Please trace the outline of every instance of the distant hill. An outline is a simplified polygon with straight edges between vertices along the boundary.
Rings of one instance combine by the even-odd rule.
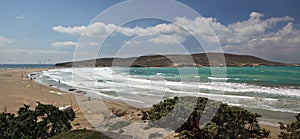
[[[74,66],[75,67],[109,67],[113,66],[122,67],[172,67],[195,66],[199,67],[204,66],[293,66],[293,64],[288,64],[270,61],[266,60],[256,57],[247,55],[243,55],[216,53],[198,53],[200,54],[184,55],[156,55],[136,57],[124,58],[103,58],[92,60],[88,60],[72,62],[58,63],[57,62],[56,66],[70,67]],[[226,64],[224,65],[223,58],[224,56]]]

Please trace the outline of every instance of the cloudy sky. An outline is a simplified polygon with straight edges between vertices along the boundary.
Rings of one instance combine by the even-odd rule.
[[[200,0],[180,0],[179,2],[184,4],[197,12],[200,16],[189,16],[185,14],[185,9],[178,9],[166,2],[157,1],[157,9],[152,8],[151,10],[164,14],[168,14],[173,16],[171,20],[157,19],[145,17],[145,19],[133,19],[120,25],[115,23],[113,19],[120,18],[127,15],[137,14],[150,12],[147,8],[150,7],[148,3],[136,3],[135,5],[143,8],[128,8],[132,11],[122,11],[122,8],[115,8],[114,13],[109,16],[110,20],[101,17],[101,13],[112,7],[116,4],[120,5],[124,1],[94,0],[51,0],[46,1],[32,0],[1,0],[0,5],[0,63],[52,63],[68,61],[73,61],[74,55],[81,59],[86,59],[98,57],[113,57],[117,56],[124,57],[151,54],[194,53],[215,51],[216,45],[221,45],[217,51],[223,51],[227,53],[243,54],[252,55],[271,60],[290,63],[300,63],[300,15],[299,0],[293,0],[286,1],[282,0],[254,0],[250,1],[232,0],[221,1],[217,0],[204,1]]]

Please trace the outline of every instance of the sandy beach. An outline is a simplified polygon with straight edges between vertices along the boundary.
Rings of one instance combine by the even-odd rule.
[[[29,105],[33,108],[36,106],[38,101],[45,104],[51,104],[60,107],[67,105],[72,105],[76,114],[77,118],[72,123],[80,126],[75,128],[91,127],[81,112],[78,106],[75,95],[58,90],[60,89],[50,87],[36,82],[25,77],[28,73],[37,72],[48,69],[0,69],[0,82],[1,86],[0,95],[0,111],[5,111],[12,113],[16,113],[20,107],[24,105],[24,104]],[[60,94],[49,93],[52,91],[61,92]]]
[[[91,124],[87,121],[85,117],[81,112],[77,101],[83,101],[81,102],[91,99],[88,97],[80,96],[80,100],[77,100],[75,94],[71,92],[67,92],[54,87],[48,86],[37,82],[25,77],[30,73],[43,71],[49,69],[19,69],[0,69],[0,82],[1,86],[0,95],[0,111],[6,111],[12,113],[16,113],[20,107],[24,105],[24,104],[29,105],[33,108],[38,104],[35,102],[40,102],[44,104],[50,104],[54,105],[58,107],[62,107],[67,105],[71,105],[76,113],[76,117],[77,117],[73,123],[78,125],[78,123],[81,125],[75,128],[93,128]],[[106,107],[110,108],[118,109],[122,109],[123,111],[134,112],[138,111],[138,109],[125,105],[116,102],[108,101],[100,101],[105,103]],[[101,100],[92,99],[89,101],[99,101]],[[130,119],[129,117],[126,119]]]
[[[85,104],[93,105],[102,105],[100,109],[113,109],[117,110],[119,109],[126,113],[121,118],[114,116],[109,118],[109,121],[106,120],[104,123],[106,128],[115,122],[124,121],[135,121],[127,131],[131,134],[135,134],[134,132],[136,128],[141,129],[147,125],[138,119],[141,115],[141,110],[127,105],[116,102],[109,101],[105,100],[105,101],[100,100],[86,97],[81,95],[76,97],[74,93],[70,92],[63,91],[56,88],[41,84],[29,78],[26,78],[26,75],[33,72],[38,72],[49,69],[0,69],[0,82],[1,86],[0,95],[0,111],[6,111],[12,113],[17,113],[18,109],[25,104],[30,105],[32,109],[38,104],[35,102],[40,102],[44,104],[50,104],[54,105],[58,107],[62,107],[67,105],[71,105],[76,113],[76,117],[72,124],[74,129],[81,129],[83,128],[95,130],[95,123],[100,123],[99,121],[103,122],[104,115],[99,113],[93,114],[89,113],[90,108],[85,108]],[[148,137],[150,133],[158,132],[163,133],[165,137],[170,138],[169,133],[171,132],[163,129],[153,128],[154,129],[147,130],[144,135],[139,137]],[[95,119],[97,120],[93,125],[89,123]],[[80,110],[84,110],[86,115],[82,115],[84,114]],[[82,102],[79,108],[78,102]],[[89,121],[86,118],[88,115]],[[119,136],[124,136],[120,134]]]
[[[38,101],[45,104],[52,104],[59,107],[71,104],[76,113],[76,119],[72,123],[75,128],[82,128],[93,129],[93,127],[81,112],[79,106],[77,102],[89,98],[82,96],[78,101],[75,95],[69,92],[65,92],[55,88],[38,83],[33,80],[26,78],[26,75],[33,72],[37,72],[42,71],[48,69],[0,69],[0,82],[1,86],[0,95],[0,111],[6,110],[7,112],[16,113],[19,108],[24,104],[29,105],[33,108],[36,106],[36,102]],[[141,109],[131,107],[127,105],[109,101],[105,101],[106,107],[110,109],[121,109],[126,112],[126,115],[121,118],[124,120],[133,120],[138,121],[140,114]],[[270,126],[262,125],[263,127],[268,129],[272,131],[271,137],[276,139],[280,132],[279,127]],[[93,103],[98,100],[92,99],[87,103]],[[163,131],[165,135],[171,133],[168,131]],[[153,129],[152,132],[157,131],[162,129]],[[98,115],[98,119],[104,115]],[[54,91],[55,92],[61,92],[59,93],[50,93]],[[141,125],[135,125],[138,126],[144,126],[145,124]],[[149,129],[149,134],[151,131]]]

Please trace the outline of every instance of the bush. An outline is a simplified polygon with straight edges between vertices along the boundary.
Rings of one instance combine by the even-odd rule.
[[[30,105],[25,105],[18,110],[17,116],[13,114],[4,112],[0,114],[0,138],[47,138],[61,133],[70,130],[72,127],[70,123],[75,118],[75,114],[73,110],[71,112],[61,111],[56,107],[52,105],[45,105],[38,102],[38,104],[34,110],[30,110]]]
[[[173,129],[177,132],[179,137],[184,138],[190,138],[192,139],[201,138],[261,138],[268,137],[271,132],[260,127],[257,120],[261,115],[255,113],[251,113],[244,109],[237,107],[232,107],[222,103],[213,101],[209,104],[215,104],[220,106],[219,108],[209,123],[206,123],[199,127],[199,122],[204,111],[209,113],[212,112],[213,114],[214,107],[210,107],[206,106],[208,99],[199,97],[200,98],[192,97],[182,97],[180,98],[176,97],[173,99],[168,99],[163,101],[156,105],[154,105],[152,109],[147,112],[148,118],[151,122],[151,126],[155,126],[169,128]],[[179,123],[183,123],[178,126],[175,126]],[[166,115],[169,118],[165,118]],[[184,117],[188,117],[187,119]]]
[[[125,111],[120,110],[122,109],[118,109],[114,107],[113,107],[111,110],[114,115],[118,117],[120,117],[125,115],[128,113]]]
[[[111,139],[111,138],[106,136],[100,132],[96,131],[89,130],[83,129],[80,129],[76,130],[68,131],[63,133],[50,138],[51,139]]]
[[[283,130],[279,136],[280,138],[285,139],[299,139],[300,137],[300,114],[296,115],[298,116],[295,116],[297,121],[290,123],[292,124],[284,125],[283,123],[279,123],[280,125],[280,129]]]

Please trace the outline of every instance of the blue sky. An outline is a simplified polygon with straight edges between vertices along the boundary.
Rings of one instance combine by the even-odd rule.
[[[180,9],[172,9],[172,6],[164,5],[166,3],[157,1],[157,5],[163,5],[164,9],[159,9],[165,13],[169,12],[178,13],[178,17],[174,16],[174,20],[170,22],[158,19],[149,19],[132,21],[121,27],[112,23],[98,19],[92,21],[95,17],[106,9],[123,1],[97,0],[53,0],[49,1],[31,0],[22,1],[20,0],[2,0],[0,3],[0,63],[53,63],[67,61],[72,61],[74,54],[79,56],[83,59],[93,58],[95,51],[97,56],[102,57],[120,56],[124,57],[129,56],[137,56],[149,53],[164,53],[168,54],[175,53],[189,53],[203,52],[201,46],[195,39],[191,33],[204,40],[208,47],[219,42],[224,52],[232,53],[253,55],[272,60],[291,63],[300,63],[300,13],[300,7],[299,9],[300,1],[296,0],[282,1],[284,0],[254,0],[250,1],[230,0],[223,1],[217,0],[179,0],[203,16],[198,18],[193,16],[187,17],[182,17],[180,13]],[[103,45],[99,52],[99,38],[112,33]],[[203,33],[208,26],[216,35]],[[117,11],[120,17],[129,13]],[[177,26],[184,25],[188,31],[184,31]],[[80,35],[84,35],[82,41],[78,43]],[[87,44],[90,46],[78,48],[76,47]],[[187,51],[181,49],[181,45],[185,46]],[[207,25],[202,26],[204,20]]]

